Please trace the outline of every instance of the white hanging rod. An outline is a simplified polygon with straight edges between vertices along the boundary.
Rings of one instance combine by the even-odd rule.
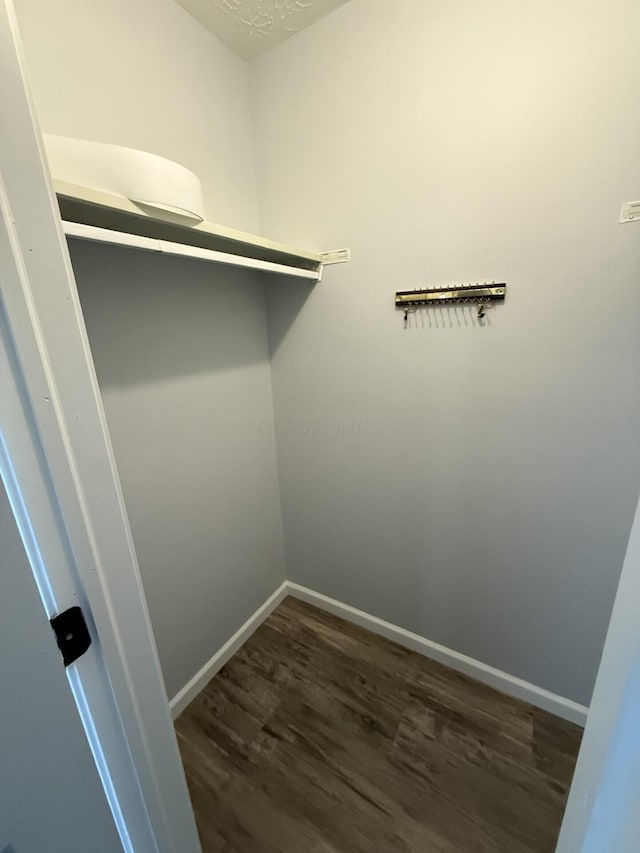
[[[64,220],[62,224],[65,235],[88,241],[111,244],[175,256],[186,257],[238,267],[253,269],[320,281],[322,276],[322,266],[317,270],[309,270],[283,264],[211,250],[189,245],[161,240]]]

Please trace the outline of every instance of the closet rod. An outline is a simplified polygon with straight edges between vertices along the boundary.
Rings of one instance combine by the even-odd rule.
[[[161,240],[63,220],[62,225],[66,236],[89,241],[116,245],[176,256],[186,257],[233,266],[287,275],[319,281],[322,276],[321,264],[317,270],[308,270],[283,264],[206,249],[194,246]]]

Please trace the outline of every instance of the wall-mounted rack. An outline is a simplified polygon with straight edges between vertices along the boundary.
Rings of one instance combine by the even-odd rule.
[[[465,304],[470,303],[479,305],[478,315],[479,319],[483,319],[485,304],[504,301],[507,287],[506,283],[498,283],[492,282],[491,284],[459,285],[454,286],[417,289],[409,291],[397,291],[395,297],[395,307],[404,309],[406,323],[409,310],[419,307],[432,307],[450,304]]]

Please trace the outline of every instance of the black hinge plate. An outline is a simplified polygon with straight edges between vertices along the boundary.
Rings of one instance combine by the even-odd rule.
[[[57,615],[50,620],[56,639],[57,644],[62,654],[65,667],[74,662],[87,651],[91,644],[91,639],[81,608],[78,606],[74,606]]]

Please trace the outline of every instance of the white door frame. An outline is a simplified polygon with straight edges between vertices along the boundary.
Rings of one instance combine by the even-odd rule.
[[[633,524],[579,756],[556,853],[635,853],[640,847],[640,506],[639,501]]]
[[[7,490],[48,616],[80,602],[93,637],[92,649],[67,672],[125,850],[140,853],[199,853],[200,845],[176,741],[114,459],[66,243],[26,81],[25,64],[11,0],[0,0],[0,306],[2,405],[0,412],[0,463]]]

